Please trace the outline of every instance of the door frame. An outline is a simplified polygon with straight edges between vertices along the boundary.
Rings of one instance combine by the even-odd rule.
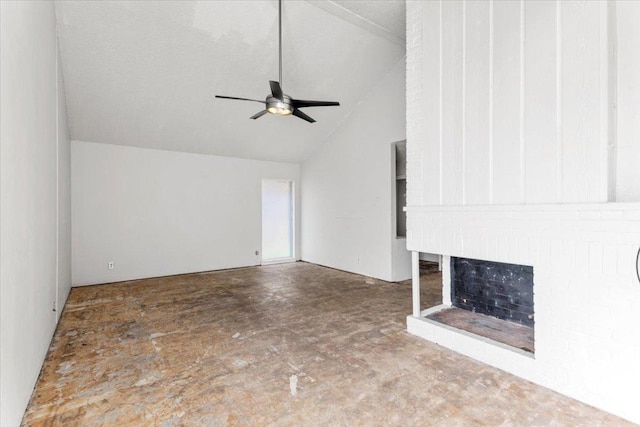
[[[296,184],[295,180],[286,178],[262,178],[261,183],[261,189],[260,193],[261,197],[261,202],[260,206],[261,210],[260,221],[260,255],[261,265],[268,265],[293,262],[296,262],[296,201]],[[291,256],[287,257],[264,260],[263,232],[262,234],[263,222],[262,212],[263,204],[263,183],[266,181],[277,182],[281,182],[285,181],[290,183],[291,222],[290,226],[291,230]]]

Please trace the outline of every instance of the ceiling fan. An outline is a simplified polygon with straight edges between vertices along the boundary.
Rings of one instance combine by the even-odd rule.
[[[310,123],[316,122],[315,120],[300,110],[300,108],[310,107],[331,106],[340,106],[339,102],[329,101],[321,101],[303,100],[295,99],[283,92],[281,87],[282,79],[282,0],[279,0],[279,81],[269,81],[271,94],[267,95],[265,101],[253,99],[216,95],[216,98],[250,101],[257,102],[265,104],[265,109],[250,117],[252,119],[257,119],[268,113],[280,116],[294,115]]]

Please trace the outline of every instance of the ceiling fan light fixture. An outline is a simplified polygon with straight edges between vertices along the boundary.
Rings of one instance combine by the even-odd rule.
[[[284,116],[292,114],[292,111],[286,108],[274,107],[270,107],[267,111],[272,114],[280,116]]]
[[[285,116],[289,115],[293,113],[293,106],[291,105],[291,101],[289,97],[283,94],[283,101],[277,98],[272,96],[268,96],[266,101],[267,107],[267,111],[271,114],[281,116]]]

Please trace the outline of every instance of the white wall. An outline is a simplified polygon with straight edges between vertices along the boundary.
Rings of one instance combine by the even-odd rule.
[[[71,214],[71,150],[63,75],[60,61],[57,63],[57,91],[58,95],[57,126],[57,136],[58,140],[57,153],[57,180],[58,198],[57,243],[57,272],[58,276],[56,312],[58,320],[62,314],[63,308],[71,287],[71,257],[72,253],[71,240],[72,221]]]
[[[52,2],[0,2],[1,75],[0,214],[0,424],[7,427],[19,425],[48,348],[60,310],[53,312],[53,306],[63,307],[70,285],[69,211],[69,154],[64,97],[58,65],[54,6]]]
[[[307,261],[386,280],[400,280],[410,277],[410,259],[405,247],[405,239],[397,244],[395,237],[395,222],[393,205],[394,177],[392,170],[392,143],[405,140],[405,75],[403,59],[390,72],[311,156],[302,164],[302,258]],[[394,269],[394,247],[398,258],[405,256],[404,261],[396,260]]]
[[[616,13],[617,27],[616,35],[617,41],[617,134],[616,147],[617,151],[616,200],[625,202],[632,201],[640,201],[640,136],[640,79],[640,26],[640,1],[616,1],[617,15]]]
[[[77,141],[72,141],[73,285],[85,285],[261,264],[261,258],[254,253],[261,250],[261,186],[263,178],[284,179],[299,182],[299,165],[174,152]],[[107,269],[110,261],[116,263],[113,270]]]
[[[534,267],[535,359],[467,335],[432,327],[425,319],[409,317],[408,331],[638,423],[640,410],[637,404],[640,380],[640,334],[628,325],[639,324],[640,315],[632,303],[640,298],[640,285],[635,277],[635,257],[640,239],[640,206],[636,203],[606,203],[617,191],[619,199],[635,200],[640,180],[638,161],[623,165],[627,158],[638,159],[637,116],[638,35],[637,28],[640,12],[637,3],[588,1],[533,1],[509,2],[475,1],[407,2],[407,60],[408,248],[415,251],[529,265]],[[614,107],[616,90],[620,104],[617,116]]]

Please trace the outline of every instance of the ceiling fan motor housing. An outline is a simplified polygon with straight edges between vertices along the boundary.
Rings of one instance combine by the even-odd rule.
[[[282,77],[282,0],[278,0],[279,8],[278,18],[279,32],[279,81],[270,81],[271,94],[267,95],[265,102],[266,109],[254,114],[250,119],[256,120],[268,113],[275,115],[282,116],[293,115],[312,124],[315,120],[300,110],[300,108],[309,107],[334,106],[339,106],[339,102],[327,101],[295,100],[284,94],[281,87]],[[259,100],[244,98],[216,95],[217,98],[222,98],[258,102],[263,103]]]
[[[288,96],[283,94],[282,99],[277,98],[272,95],[268,95],[266,99],[266,103],[267,111],[272,114],[279,115],[288,115],[292,114],[294,109],[291,98]]]

